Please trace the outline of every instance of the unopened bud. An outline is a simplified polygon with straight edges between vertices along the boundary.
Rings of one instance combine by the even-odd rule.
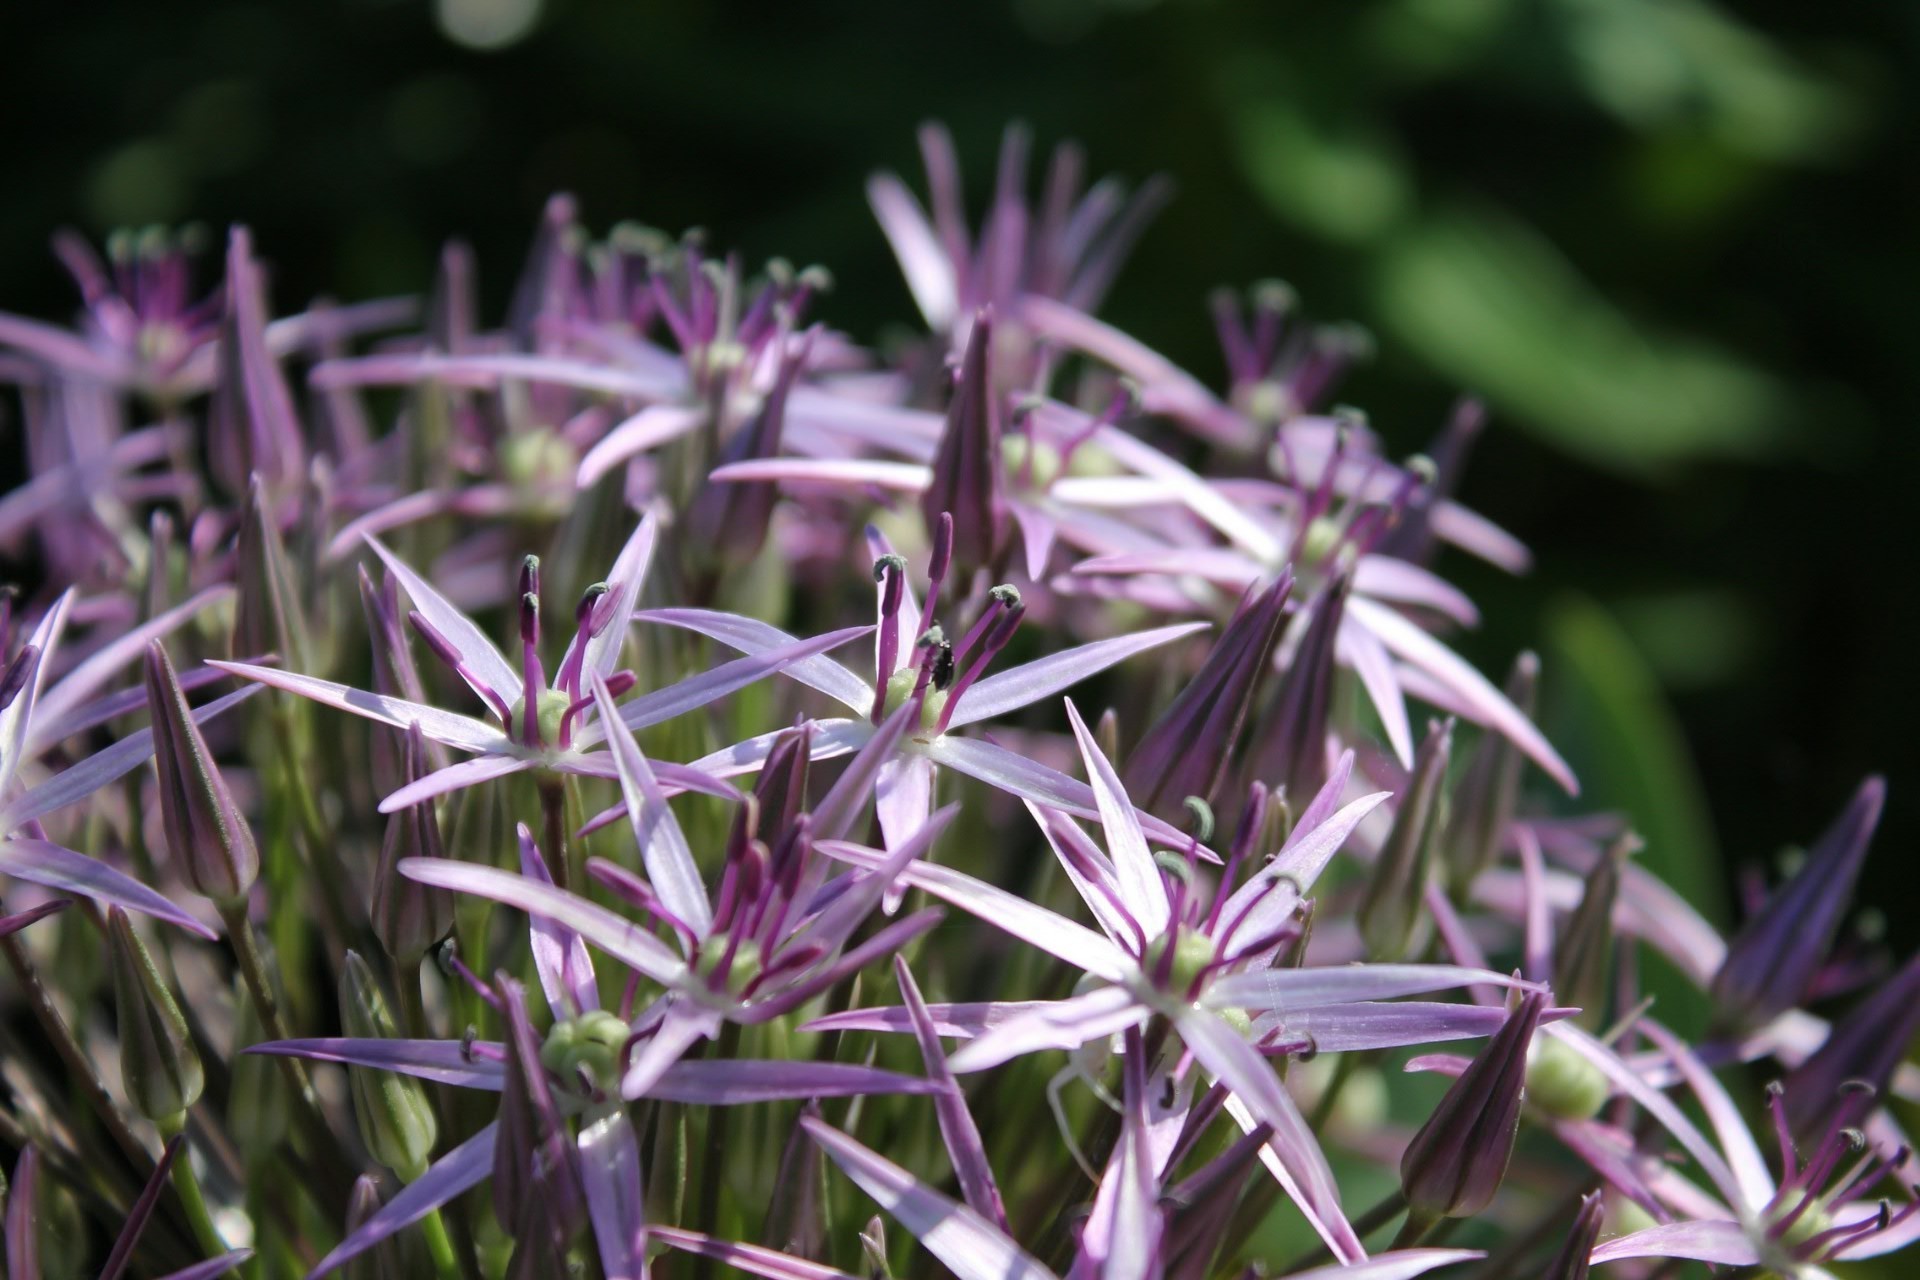
[[[141,1114],[159,1124],[178,1127],[186,1110],[201,1096],[205,1078],[186,1020],[123,910],[115,906],[109,914],[108,930],[123,1081],[129,1100]]]
[[[413,1182],[425,1172],[437,1135],[437,1122],[421,1081],[389,1071],[354,1065],[348,1071],[355,1116],[362,1139],[370,1154],[405,1182]],[[375,975],[358,954],[347,952],[341,990],[341,1021],[347,1036],[360,1039],[397,1038],[397,1029]]]
[[[374,930],[387,954],[404,967],[411,966],[453,926],[453,897],[446,889],[425,885],[399,874],[399,861],[412,857],[441,858],[442,842],[433,802],[429,799],[390,814],[375,882],[371,914]],[[411,725],[404,740],[402,784],[418,781],[427,772],[424,741],[419,725]]]
[[[1429,1217],[1472,1217],[1489,1206],[1504,1176],[1516,1137],[1523,1099],[1528,1050],[1545,1001],[1539,991],[1529,991],[1465,1072],[1456,1080],[1406,1150],[1401,1163],[1402,1189],[1412,1212]]]
[[[258,855],[253,836],[190,713],[188,702],[164,647],[157,640],[148,645],[145,682],[151,720],[164,829],[171,856],[199,892],[221,904],[232,904],[245,896],[258,874]]]
[[[1379,963],[1406,960],[1416,925],[1422,916],[1436,845],[1444,828],[1444,781],[1450,756],[1452,721],[1432,724],[1415,756],[1412,775],[1361,901],[1358,918],[1369,958]]]
[[[305,673],[313,670],[304,609],[281,535],[259,474],[250,475],[238,538],[236,578],[237,596],[230,656],[251,661],[267,653],[277,654],[287,669]]]

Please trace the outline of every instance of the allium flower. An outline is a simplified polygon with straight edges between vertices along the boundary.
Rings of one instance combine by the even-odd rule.
[[[101,862],[48,839],[39,820],[84,799],[145,763],[155,753],[155,731],[143,728],[33,785],[15,790],[30,774],[30,764],[60,743],[141,706],[146,697],[139,689],[98,697],[99,689],[146,646],[228,593],[209,591],[101,646],[56,681],[47,680],[68,624],[73,593],[62,593],[14,651],[12,601],[0,602],[0,652],[12,651],[0,683],[5,685],[4,706],[0,706],[0,873],[165,920],[206,936],[214,936],[207,927],[161,894]],[[240,702],[248,690],[226,696],[191,712],[192,723],[201,724]]]
[[[976,1071],[1040,1049],[1069,1049],[1140,1025],[1156,1014],[1168,1019],[1194,1057],[1235,1095],[1228,1105],[1244,1129],[1261,1122],[1273,1126],[1271,1170],[1339,1259],[1354,1261],[1366,1256],[1339,1206],[1338,1192],[1317,1141],[1289,1095],[1259,1054],[1261,1046],[1327,1051],[1394,1046],[1491,1031],[1491,1024],[1465,1031],[1445,1012],[1373,1002],[1478,982],[1507,983],[1498,974],[1449,966],[1375,965],[1330,969],[1270,967],[1304,932],[1301,912],[1306,892],[1364,816],[1387,797],[1379,792],[1340,806],[1352,763],[1350,753],[1268,863],[1235,888],[1235,873],[1255,857],[1254,841],[1264,824],[1264,796],[1252,805],[1216,890],[1203,892],[1192,856],[1171,874],[1149,852],[1138,816],[1114,772],[1069,701],[1068,714],[1091,778],[1109,849],[1103,853],[1061,812],[1029,805],[1067,874],[1101,927],[1101,934],[959,871],[919,862],[901,871],[905,880],[1054,955],[1088,974],[1089,988],[1068,1000],[982,1004],[933,1010],[936,1021],[974,1037],[951,1060],[954,1071]],[[897,1026],[886,1014],[863,1011],[816,1021],[816,1029],[864,1029]],[[879,866],[879,855],[854,846],[828,845],[831,852],[860,866]]]
[[[392,812],[446,793],[529,770],[609,778],[618,776],[610,753],[592,750],[606,737],[605,704],[596,705],[590,682],[597,677],[622,693],[634,686],[633,673],[618,670],[629,618],[641,592],[654,549],[656,525],[651,515],[640,523],[620,553],[606,582],[589,587],[576,612],[576,631],[551,679],[542,660],[538,560],[530,556],[522,568],[519,586],[519,663],[509,660],[469,617],[376,540],[368,541],[416,606],[408,620],[433,653],[482,700],[497,724],[307,675],[245,663],[215,662],[209,665],[404,730],[417,723],[426,738],[474,756],[399,788],[382,800],[381,812]],[[632,731],[670,719],[868,632],[865,627],[845,629],[806,641],[794,640],[649,693],[618,708],[618,720]],[[658,771],[671,785],[728,796],[732,791],[699,769],[665,764]]]

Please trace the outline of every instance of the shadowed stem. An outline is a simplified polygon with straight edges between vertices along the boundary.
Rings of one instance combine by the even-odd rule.
[[[1354,1235],[1362,1240],[1398,1216],[1406,1207],[1403,1190],[1397,1188],[1352,1223]],[[1295,1259],[1284,1268],[1282,1274],[1288,1274],[1324,1264],[1333,1260],[1332,1252],[1324,1243]],[[1395,1247],[1402,1247],[1396,1242]]]
[[[568,853],[567,825],[565,815],[565,791],[563,783],[543,779],[538,785],[543,821],[542,851],[551,877],[560,888],[571,888],[573,880]]]
[[[696,1221],[709,1233],[720,1234],[720,1225],[717,1220],[719,1188],[726,1147],[729,1107],[709,1108],[705,1153],[703,1159]],[[709,1056],[718,1059],[735,1057],[740,1039],[740,1025],[730,1020],[723,1022],[721,1032]],[[696,1260],[693,1273],[697,1280],[705,1280],[712,1273],[712,1260],[702,1255]]]
[[[41,979],[17,935],[0,938],[0,949],[19,981],[39,1025],[104,1126],[125,1155],[141,1182],[151,1175],[154,1167],[153,1157],[128,1126]]]
[[[313,1148],[311,1155],[320,1167],[319,1187],[311,1188],[324,1197],[323,1206],[337,1220],[344,1220],[347,1207],[343,1189],[351,1185],[354,1174],[351,1163],[326,1119],[303,1060],[293,1056],[274,1056],[297,1099],[294,1114]],[[217,904],[245,983],[268,1040],[292,1039],[283,1020],[274,989],[243,901]]]
[[[213,1223],[192,1164],[190,1143],[183,1142],[170,1167],[170,1180],[180,1200],[197,1244],[207,1259],[218,1257],[229,1251],[229,1246]],[[187,1116],[183,1113],[170,1120],[158,1122],[157,1126],[164,1141],[169,1141],[185,1133]]]

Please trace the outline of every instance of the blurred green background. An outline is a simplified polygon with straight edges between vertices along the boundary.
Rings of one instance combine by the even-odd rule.
[[[1539,569],[1516,582],[1461,560],[1450,566],[1489,614],[1464,650],[1495,672],[1525,643],[1546,653],[1550,722],[1599,803],[1631,806],[1662,869],[1724,909],[1728,868],[1758,864],[1818,831],[1869,769],[1892,775],[1892,803],[1868,886],[1904,950],[1920,941],[1920,923],[1897,909],[1920,816],[1910,493],[1916,476],[1916,147],[1920,5],[1869,0],[1718,6],[1698,0],[1440,0],[1299,4],[1180,0],[984,0],[958,5],[649,3],[642,0],[294,0],[271,4],[96,2],[7,8],[0,20],[8,180],[0,208],[0,307],[63,316],[75,300],[45,246],[54,227],[246,220],[274,267],[277,304],[422,290],[443,237],[460,233],[478,246],[496,315],[543,197],[569,188],[596,227],[629,217],[670,229],[706,225],[718,244],[830,265],[839,279],[824,316],[870,338],[913,313],[861,193],[871,168],[898,167],[918,184],[914,126],[931,117],[953,126],[977,197],[985,193],[1002,124],[1024,118],[1042,142],[1079,138],[1095,172],[1173,176],[1180,193],[1146,238],[1105,313],[1207,378],[1220,371],[1203,299],[1212,285],[1284,277],[1319,318],[1362,322],[1381,350],[1344,388],[1401,452],[1422,446],[1459,388],[1481,392],[1495,411],[1464,495],[1537,549]]]

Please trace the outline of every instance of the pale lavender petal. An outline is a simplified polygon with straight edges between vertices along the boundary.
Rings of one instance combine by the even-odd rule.
[[[1460,987],[1476,982],[1529,989],[1532,984],[1488,970],[1439,964],[1358,964],[1343,966],[1280,968],[1229,975],[1215,980],[1207,990],[1207,1003],[1217,1006],[1239,1007],[1248,1011],[1302,1009],[1338,1003],[1386,999]]]
[[[938,1082],[857,1064],[801,1060],[715,1059],[694,1062],[677,1062],[666,1068],[645,1096],[695,1105],[748,1105],[767,1102],[863,1096],[869,1094],[932,1094],[939,1090]]]
[[[874,790],[875,807],[886,849],[896,850],[926,826],[932,808],[933,762],[922,753],[894,754],[881,763]]]
[[[687,1008],[679,998],[669,997],[666,1008],[653,1035],[634,1049],[621,1084],[621,1096],[629,1101],[651,1095],[667,1074],[694,1045],[717,1034],[720,1024],[719,1015],[709,1010]]]
[[[624,725],[609,730],[609,747],[618,771],[622,795],[649,881],[667,909],[703,939],[712,929],[713,917],[706,890],[690,848],[653,773],[631,732]],[[612,694],[598,671],[591,673],[592,688],[603,722],[613,726],[618,712]]]
[[[565,1020],[599,1008],[598,988],[593,964],[584,941],[576,931],[545,915],[536,915],[530,918],[530,948],[540,983],[555,1021]],[[517,828],[521,873],[531,880],[550,887],[554,884],[546,862],[524,823]]]
[[[325,1257],[310,1275],[310,1280],[326,1274],[447,1203],[491,1175],[499,1126],[495,1121],[436,1161],[422,1177],[403,1188],[393,1199],[379,1209]]]
[[[728,1241],[680,1228],[655,1226],[648,1232],[652,1241],[718,1260],[740,1271],[774,1280],[862,1280],[826,1265],[757,1245]]]
[[[1663,1093],[1649,1084],[1611,1048],[1570,1023],[1558,1023],[1542,1029],[1559,1039],[1600,1070],[1617,1089],[1631,1097],[1684,1147],[1728,1201],[1736,1206],[1741,1204],[1741,1185],[1722,1156],[1676,1105]]]
[[[1210,623],[1194,622],[1152,629],[1083,645],[1047,656],[981,679],[964,691],[948,724],[951,729],[995,717],[1050,697],[1134,655],[1208,628]]]
[[[898,262],[916,304],[931,330],[945,330],[954,319],[958,306],[954,269],[935,235],[920,204],[900,180],[890,174],[877,174],[868,179],[866,190],[868,202]]]
[[[1411,1280],[1437,1268],[1479,1259],[1486,1255],[1481,1251],[1461,1249],[1420,1248],[1395,1251],[1376,1255],[1364,1261],[1343,1265],[1318,1268],[1289,1274],[1284,1280]]]
[[[1596,1265],[1627,1258],[1676,1258],[1739,1266],[1759,1264],[1762,1260],[1759,1250],[1739,1224],[1729,1221],[1699,1221],[1656,1225],[1603,1243],[1590,1254],[1590,1261]]]
[[[182,603],[121,634],[85,658],[37,698],[34,708],[35,728],[29,733],[29,743],[58,741],[66,735],[51,728],[117,672],[140,655],[150,640],[164,636],[209,606],[232,595],[233,587],[221,584],[202,591]],[[45,734],[40,731],[41,723],[50,726]],[[30,745],[29,755],[36,749]]]
[[[609,622],[585,640],[584,669],[609,678],[618,667],[634,609],[644,586],[657,540],[657,519],[650,510],[642,519],[623,547],[607,577],[608,597],[595,604],[595,611],[608,610]]]
[[[637,620],[662,623],[687,629],[753,655],[797,645],[801,641],[771,625],[737,615],[704,609],[671,608],[642,611],[635,615]],[[837,662],[818,656],[791,663],[783,670],[786,675],[837,700],[863,717],[872,710],[874,692],[865,682]]]
[[[918,493],[931,486],[932,468],[920,464],[864,459],[769,458],[736,462],[715,469],[708,479],[717,482],[774,482],[849,487],[875,486],[882,489]]]
[[[898,707],[876,727],[861,721],[842,721],[839,736],[859,748],[829,792],[813,810],[815,839],[835,839],[844,837],[862,815],[883,767],[892,759],[910,722],[921,714],[911,700]],[[809,750],[811,759],[820,761],[823,757],[821,722],[817,722]]]
[[[224,1275],[248,1261],[254,1256],[254,1251],[248,1247],[231,1251],[219,1257],[200,1262],[162,1277],[161,1280],[212,1280],[216,1277]]]
[[[721,749],[693,761],[689,767],[716,777],[724,777],[757,771],[777,744],[791,732],[790,728],[768,732]],[[810,745],[810,758],[816,761],[838,757],[863,747],[875,734],[874,727],[863,720],[830,719],[814,721]]]
[[[1002,1229],[1008,1228],[1002,1197],[993,1177],[982,1139],[940,1041],[939,1033],[903,956],[895,955],[895,973],[930,1081],[936,1088],[935,1109],[943,1140],[967,1205]]]
[[[535,759],[513,755],[488,754],[461,761],[435,771],[400,788],[383,799],[378,807],[381,813],[392,813],[461,789],[532,769],[539,763]]]
[[[1054,1280],[1053,1274],[978,1213],[930,1189],[901,1168],[813,1116],[803,1115],[799,1120],[812,1138],[862,1190],[897,1220],[961,1280]]]
[[[1273,1126],[1268,1148],[1275,1158],[1267,1165],[1340,1262],[1363,1260],[1365,1251],[1340,1207],[1338,1190],[1317,1139],[1268,1062],[1235,1029],[1213,1013],[1190,1007],[1180,1010],[1175,1022],[1182,1039],[1195,1058],[1246,1107],[1256,1121]]]
[[[664,793],[670,796],[690,791],[738,803],[742,798],[739,790],[713,773],[696,765],[682,765],[664,761],[653,761],[652,769]],[[561,751],[542,757],[530,757],[530,765],[543,765],[556,771],[580,776],[617,780],[619,769],[608,751]],[[616,817],[624,812],[624,802],[610,813]]]
[[[1267,572],[1263,564],[1241,551],[1229,548],[1198,546],[1132,550],[1107,553],[1091,557],[1075,565],[1072,572],[1081,575],[1121,575],[1160,574],[1197,577],[1210,581],[1238,587],[1255,583]]]
[[[1404,696],[1391,657],[1377,639],[1363,627],[1343,622],[1336,632],[1336,654],[1355,672],[1380,718],[1390,746],[1403,767],[1411,769],[1413,760],[1412,732]]]
[[[1756,1211],[1775,1195],[1775,1187],[1767,1162],[1732,1097],[1690,1047],[1678,1037],[1648,1017],[1637,1021],[1635,1027],[1667,1055],[1697,1098],[1710,1123],[1741,1193],[1738,1203]]]
[[[1130,469],[1162,482],[1195,515],[1263,565],[1278,565],[1284,561],[1285,548],[1279,537],[1248,514],[1196,473],[1143,441],[1113,426],[1102,426],[1095,434],[1097,444]]]
[[[329,360],[315,366],[309,377],[310,385],[319,390],[358,385],[404,384],[427,380],[479,387],[489,386],[504,378],[613,394],[655,399],[674,399],[685,389],[684,380],[604,365],[546,356],[514,353],[447,356],[409,354]]]
[[[1121,1131],[1081,1236],[1082,1254],[1098,1265],[1101,1280],[1144,1280],[1159,1274],[1160,1246],[1165,1223],[1156,1192],[1156,1170],[1149,1144],[1143,1047],[1132,1037],[1124,1059],[1125,1079]]]
[[[775,951],[774,960],[802,946],[819,946],[825,955],[836,953],[893,885],[902,869],[923,856],[960,810],[958,804],[950,804],[931,814],[920,830],[889,853],[886,861],[876,870],[864,873],[856,883],[842,890]],[[804,880],[800,891],[805,894],[816,886]]]
[[[1511,534],[1483,516],[1453,501],[1443,501],[1432,510],[1429,519],[1436,535],[1457,547],[1511,573],[1521,574],[1531,569],[1532,557],[1526,546]]]
[[[471,1046],[458,1040],[325,1037],[263,1042],[246,1048],[241,1052],[270,1056],[285,1056],[346,1065],[372,1067],[459,1087],[497,1092],[504,1087],[505,1075],[503,1048],[498,1042],[476,1042]]]
[[[1352,583],[1355,592],[1377,599],[1431,609],[1466,627],[1478,626],[1479,612],[1466,595],[1431,571],[1413,563],[1382,555],[1365,555],[1354,564]]]
[[[908,883],[972,913],[987,922],[1084,970],[1114,982],[1124,982],[1137,971],[1133,960],[1105,937],[1048,909],[998,887],[937,863],[914,862],[902,869],[901,875]],[[883,856],[875,851],[837,841],[822,841],[816,848],[830,856],[870,869],[884,865]]]
[[[1050,1001],[1006,1001],[996,1002],[929,1004],[927,1011],[931,1024],[940,1036],[951,1038],[970,1039],[1020,1016],[1055,1003]],[[914,1020],[905,1006],[888,1006],[844,1011],[819,1017],[802,1025],[799,1029],[808,1032],[841,1031],[863,1031],[905,1033],[914,1030]]]
[[[217,933],[155,891],[95,859],[47,841],[14,836],[0,841],[0,873],[64,892],[71,893],[163,920],[210,939],[218,937]]]
[[[149,759],[154,751],[152,729],[143,727],[14,797],[0,808],[0,833],[12,831],[35,819],[71,804],[121,777]],[[203,705],[191,713],[195,724],[204,724],[257,692],[251,686]]]
[[[1115,882],[1127,910],[1148,938],[1158,938],[1166,929],[1172,913],[1165,883],[1148,847],[1133,806],[1115,770],[1098,747],[1070,698],[1066,700],[1066,711],[1093,790],[1115,870]]]
[[[474,622],[375,538],[368,537],[365,542],[381,558],[420,613],[460,654],[472,676],[463,676],[478,695],[485,699],[488,692],[511,701],[511,693],[520,687],[521,679],[517,669]]]
[[[532,915],[544,915],[577,931],[583,939],[664,986],[671,987],[684,978],[687,966],[656,937],[603,907],[569,891],[493,867],[436,858],[406,858],[397,865],[400,873],[418,882],[490,899]]]
[[[1091,786],[988,741],[944,734],[927,745],[927,752],[939,764],[1012,794],[1090,820],[1098,820],[1099,810]],[[1155,816],[1139,812],[1138,819],[1144,832],[1156,842],[1183,850],[1193,843],[1190,836]],[[1196,850],[1205,861],[1219,862],[1218,856],[1201,846]]]
[[[951,1071],[961,1074],[992,1068],[1018,1057],[1045,1050],[1073,1050],[1086,1043],[1142,1024],[1153,1012],[1122,986],[1109,986],[1059,1001],[1039,1002],[1027,1012],[991,1028],[963,1045],[949,1060]]]
[[[1041,581],[1058,536],[1058,524],[1052,515],[1023,501],[1013,500],[1009,502],[1009,510],[1015,520],[1021,535],[1027,573],[1030,580]]]
[[[686,434],[705,421],[706,411],[702,408],[672,403],[662,403],[647,406],[614,426],[582,457],[576,476],[576,484],[582,489],[590,487],[611,470],[633,457]]]
[[[869,634],[873,627],[861,626],[838,630],[773,648],[723,664],[622,704],[617,711],[621,722],[636,731],[664,721],[711,702],[774,673],[793,674],[793,668],[821,654]],[[598,722],[582,735],[582,743],[594,742],[604,730]]]
[[[1920,1213],[1914,1213],[1892,1223],[1887,1229],[1864,1234],[1839,1248],[1833,1256],[1836,1260],[1849,1261],[1884,1255],[1907,1247],[1920,1239]],[[1879,1204],[1855,1201],[1831,1210],[1836,1226],[1857,1224],[1873,1220],[1879,1216]],[[1894,1149],[1882,1145],[1880,1149]]]
[[[642,1213],[643,1185],[638,1142],[624,1106],[616,1104],[596,1106],[583,1120],[577,1138],[581,1183],[586,1199],[604,1280],[645,1280],[647,1230]]]
[[[1578,794],[1578,785],[1569,766],[1533,724],[1497,688],[1433,636],[1389,608],[1354,595],[1347,601],[1347,616],[1369,629],[1390,651],[1452,689],[1468,705],[1475,719],[1506,736],[1570,794]]]
[[[1455,1003],[1401,1001],[1334,1004],[1255,1018],[1255,1030],[1264,1040],[1268,1031],[1277,1027],[1279,1044],[1307,1043],[1310,1052],[1338,1052],[1403,1047],[1493,1035],[1504,1023],[1508,1013],[1502,1006]],[[1542,1023],[1571,1015],[1566,1009],[1543,1010]]]
[[[1136,937],[1137,925],[1123,905],[1112,863],[1068,814],[1027,801],[1023,801],[1055,854],[1059,864],[1105,933],[1117,942],[1124,943]],[[1067,847],[1072,847],[1075,856],[1068,856]]]
[[[1296,836],[1273,861],[1242,885],[1229,899],[1221,918],[1231,920],[1239,916],[1238,936],[1257,937],[1277,927],[1301,900],[1362,819],[1392,793],[1380,792],[1361,797],[1311,829],[1296,828]],[[1279,881],[1278,888],[1266,889],[1273,881]]]
[[[502,730],[479,720],[418,703],[279,669],[235,662],[211,660],[209,666],[404,730],[417,723],[426,737],[463,751],[484,752],[499,750],[511,741]],[[517,675],[513,684],[504,687],[510,692],[519,688]]]

